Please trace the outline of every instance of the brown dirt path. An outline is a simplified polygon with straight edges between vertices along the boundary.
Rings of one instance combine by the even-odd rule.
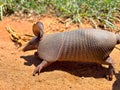
[[[57,62],[53,64],[45,69],[43,71],[40,75],[32,76],[32,71],[34,70],[35,66],[39,64],[41,60],[36,59],[33,55],[34,51],[26,52],[25,53],[21,51],[21,48],[18,49],[11,40],[10,41],[9,35],[5,28],[8,25],[13,28],[17,32],[21,34],[25,33],[32,34],[32,30],[31,30],[33,22],[39,20],[43,22],[45,27],[45,32],[48,33],[52,33],[60,31],[61,32],[67,30],[77,29],[79,25],[73,24],[68,25],[70,26],[65,26],[65,24],[61,23],[59,19],[54,16],[49,15],[45,15],[31,22],[26,20],[26,21],[20,18],[17,18],[13,16],[9,17],[4,17],[3,21],[0,21],[0,90],[51,90],[49,89],[56,90],[120,90],[120,51],[117,49],[113,49],[115,50],[111,53],[111,57],[115,60],[115,66],[116,74],[113,80],[109,81],[104,78],[105,73],[107,73],[107,69],[103,67],[100,67],[94,64],[93,65],[89,64],[74,63],[66,62]],[[90,24],[86,24],[79,27],[80,28],[91,28]]]

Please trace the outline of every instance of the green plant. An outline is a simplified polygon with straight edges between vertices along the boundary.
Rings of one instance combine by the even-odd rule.
[[[51,12],[56,14],[57,16],[66,18],[70,18],[71,21],[68,22],[73,22],[82,23],[84,19],[86,19],[90,21],[96,29],[98,26],[102,26],[104,28],[108,27],[112,28],[116,28],[116,25],[115,27],[114,22],[120,22],[120,0],[6,0],[5,3],[4,8],[3,10],[5,15],[8,15],[15,12],[20,11],[28,13],[32,10],[33,11],[36,13],[41,14]]]
[[[120,8],[120,0],[54,0],[56,1],[54,5],[56,7],[55,9],[58,16],[60,16],[72,18],[73,22],[82,22],[81,20],[83,19],[87,19],[91,21],[95,27],[96,27],[100,24],[105,27],[115,28],[115,25],[112,23],[115,21],[119,21],[120,17],[118,17],[115,16],[116,13],[117,15],[118,16],[120,15],[119,6]],[[96,25],[97,23],[98,25]]]
[[[3,16],[3,4],[5,3],[0,1],[0,20],[2,20]]]

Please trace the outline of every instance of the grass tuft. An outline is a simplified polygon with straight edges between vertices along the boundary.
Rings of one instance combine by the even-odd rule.
[[[15,12],[20,11],[28,13],[32,10],[33,11],[36,13],[40,14],[47,13],[53,13],[60,17],[69,18],[72,20],[69,22],[81,23],[85,19],[89,20],[95,28],[102,26],[104,28],[108,27],[113,28],[115,28],[114,22],[120,22],[120,0],[6,0],[5,2],[6,4],[4,6],[4,14],[7,15],[8,15]]]

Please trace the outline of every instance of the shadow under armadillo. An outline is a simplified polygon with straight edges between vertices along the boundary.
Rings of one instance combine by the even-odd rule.
[[[118,74],[117,72],[115,75],[116,79],[117,80],[113,83],[112,90],[120,90],[120,70]]]
[[[105,78],[105,77],[108,73],[109,69],[108,71],[108,68],[103,67],[99,64],[93,63],[86,63],[76,62],[72,62],[66,61],[68,62],[64,61],[64,62],[57,61],[53,63],[42,70],[41,73],[43,72],[47,72],[57,70],[61,70],[66,72],[70,72],[68,73],[81,77],[88,77],[101,78]],[[23,64],[26,65],[31,66],[33,64],[35,66],[36,66],[41,63],[42,59],[37,58],[36,59],[34,55],[31,55],[27,56],[21,56],[21,58],[22,58],[27,61]]]
[[[23,63],[25,64],[23,65],[31,66],[32,65],[37,66],[39,64],[41,64],[39,63],[43,60],[38,58],[37,57],[36,59],[34,55],[30,55],[26,56],[22,56],[19,58],[22,58],[27,61]]]

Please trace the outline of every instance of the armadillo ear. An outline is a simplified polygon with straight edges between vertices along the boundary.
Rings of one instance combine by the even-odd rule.
[[[33,31],[34,35],[38,36],[39,38],[39,36],[42,37],[44,33],[43,30],[44,30],[44,26],[42,22],[38,22],[34,24],[33,27]]]

